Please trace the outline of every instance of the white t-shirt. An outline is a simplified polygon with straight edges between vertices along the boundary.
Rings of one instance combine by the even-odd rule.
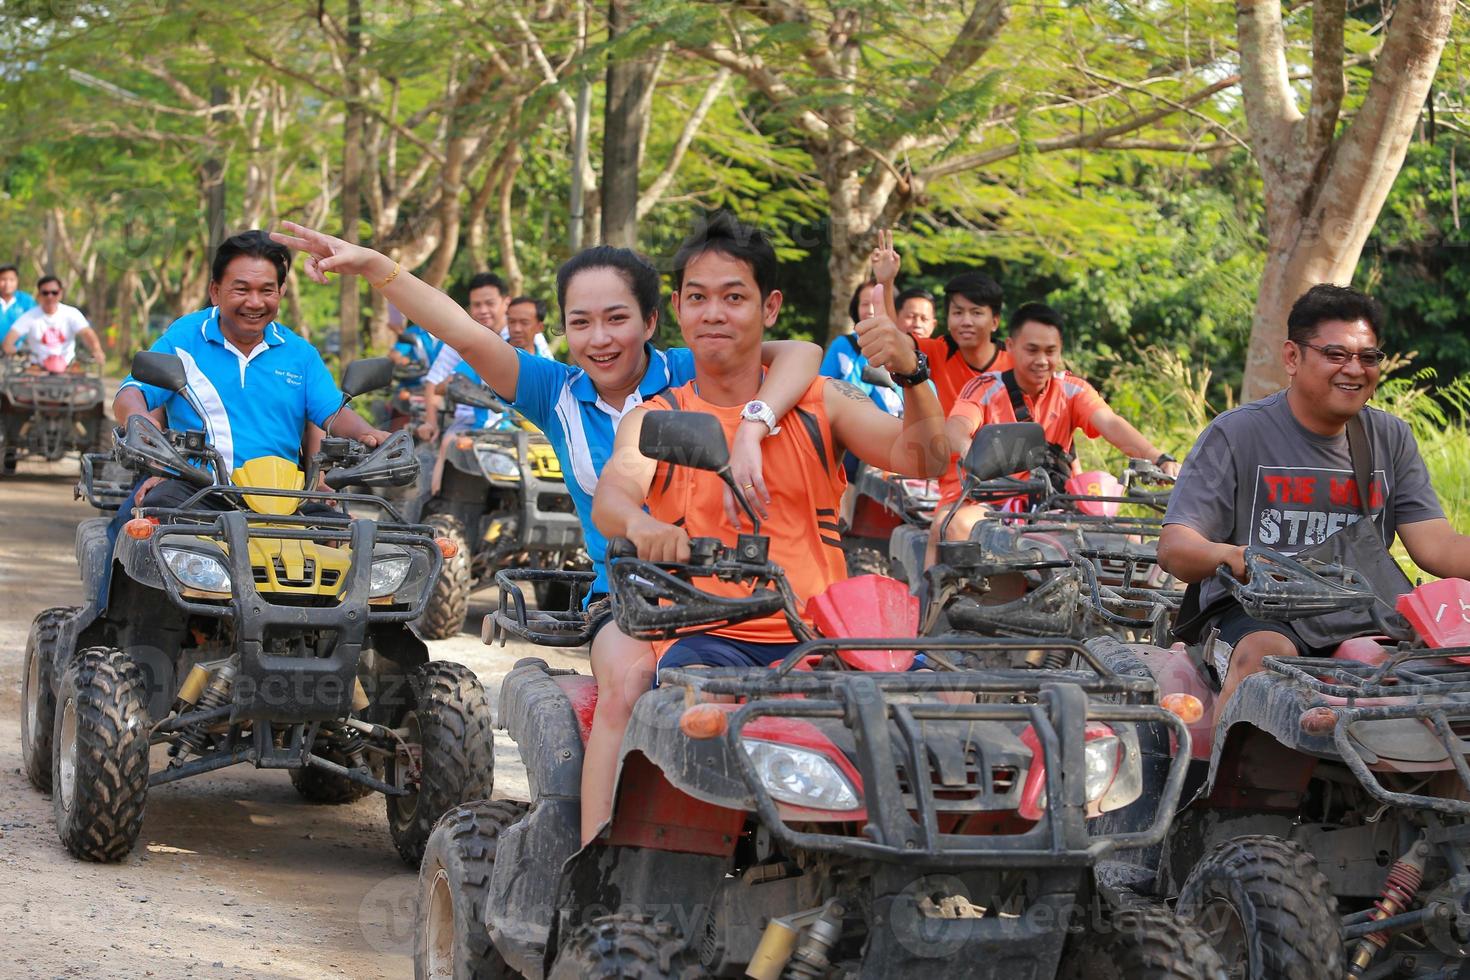
[[[437,385],[448,379],[463,360],[459,352],[446,343],[437,355],[424,379],[428,385]],[[534,339],[535,356],[552,359],[550,348],[543,335],[538,333]],[[472,422],[476,410],[472,406],[458,405],[456,409],[455,422]],[[501,331],[504,339],[506,331]]]
[[[75,339],[80,332],[89,328],[89,323],[78,308],[60,303],[55,314],[48,315],[38,306],[21,315],[11,328],[24,337],[33,362],[40,365],[49,357],[61,355],[69,365],[75,360]]]

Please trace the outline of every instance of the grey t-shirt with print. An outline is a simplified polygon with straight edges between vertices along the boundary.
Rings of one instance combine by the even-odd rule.
[[[1185,461],[1163,522],[1188,526],[1213,542],[1266,546],[1289,556],[1319,543],[1339,529],[1362,518],[1346,433],[1327,438],[1304,428],[1291,411],[1285,390],[1221,414],[1204,430]],[[1362,413],[1374,454],[1370,508],[1390,547],[1399,526],[1444,517],[1412,432],[1404,421],[1370,407]],[[1200,603],[1202,609],[1227,593],[1217,575],[1202,583]]]

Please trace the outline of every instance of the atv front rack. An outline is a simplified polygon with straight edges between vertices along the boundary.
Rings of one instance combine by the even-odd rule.
[[[375,506],[384,516],[381,526],[394,525],[417,529],[432,536],[432,529],[424,525],[409,525],[392,504],[379,496],[335,491],[298,491],[275,488],[253,488],[222,484],[201,488],[177,507],[169,507],[166,513],[201,517],[208,521],[218,516],[219,511],[201,507],[212,498],[221,498],[216,502],[232,508],[242,507],[244,496],[289,498],[305,503],[312,502],[325,504],[346,503]],[[328,515],[314,515],[305,518],[297,514],[284,519],[289,521],[317,523],[348,520],[348,518],[334,518]],[[152,513],[152,509],[144,509],[145,514]],[[271,521],[279,519],[272,514]]]
[[[1043,642],[1079,653],[1095,671],[1001,670],[887,673],[829,670],[795,672],[791,668],[809,654],[841,648],[891,648],[895,638],[872,640],[820,640],[800,645],[769,678],[741,669],[666,670],[660,684],[747,698],[731,715],[725,738],[764,825],[785,847],[933,868],[980,867],[1091,866],[1116,850],[1154,845],[1164,838],[1179,798],[1189,758],[1189,733],[1181,720],[1163,708],[1144,704],[1112,704],[1089,700],[1089,693],[1140,695],[1155,689],[1151,679],[1122,677],[1099,663],[1082,644],[1065,641]],[[1011,835],[950,834],[939,828],[940,809],[931,780],[918,775],[933,773],[924,722],[984,722],[1029,723],[1039,742],[1049,804],[1031,828]],[[741,742],[744,726],[762,717],[838,720],[854,733],[866,820],[861,837],[799,830],[786,823]],[[1098,835],[1088,833],[1083,776],[1084,730],[1087,721],[1167,726],[1179,742],[1149,825],[1143,831]],[[898,696],[953,691],[1025,698],[1011,703],[948,704],[938,701],[916,703]],[[905,639],[904,647],[926,650],[975,646],[971,643]],[[907,789],[900,781],[900,771],[914,774]],[[1017,640],[993,642],[1015,648]],[[890,734],[896,729],[901,749]]]
[[[488,644],[498,642],[502,647],[510,636],[540,645],[554,647],[580,647],[590,642],[597,619],[583,608],[583,602],[596,579],[596,572],[525,568],[517,568],[498,571],[493,579],[499,590],[499,607],[485,621],[481,639]],[[569,585],[571,596],[567,610],[528,610],[520,583],[560,583]]]
[[[1401,648],[1377,666],[1339,658],[1265,658],[1265,668],[1323,696],[1348,699],[1348,705],[1320,705],[1336,717],[1331,737],[1337,753],[1370,795],[1386,805],[1431,810],[1455,816],[1470,816],[1470,768],[1465,757],[1470,748],[1470,664],[1451,662],[1448,657],[1470,658],[1470,647],[1427,649]],[[1365,748],[1351,733],[1355,724],[1404,719],[1418,720],[1442,745],[1466,794],[1465,800],[1390,790],[1370,767]],[[1361,700],[1390,698],[1400,703],[1363,705],[1353,703]]]
[[[1042,511],[1015,513],[997,511],[987,515],[986,519],[1008,524],[1023,524],[1030,533],[1063,533],[1071,531],[1099,534],[1111,534],[1157,538],[1162,532],[1163,518],[1094,515],[1075,513],[1060,514],[1054,511]],[[1079,500],[1109,500],[1113,498],[1078,497]],[[1129,500],[1130,503],[1141,503],[1136,500]]]
[[[429,587],[420,587],[413,602],[378,606],[370,603],[370,582],[375,544],[391,544],[419,554],[403,582],[432,583],[441,572],[443,558],[428,526],[380,525],[368,520],[254,514],[241,511],[190,514],[169,509],[143,509],[163,513],[175,521],[155,527],[147,543],[160,580],[172,604],[192,614],[232,620],[241,661],[232,717],[287,721],[328,720],[343,716],[350,708],[359,661],[369,625],[417,620],[427,603]],[[322,606],[292,605],[270,601],[257,590],[248,545],[252,538],[347,544],[352,555],[335,604]],[[210,538],[225,546],[231,587],[227,601],[205,602],[185,593],[165,562],[161,547],[171,539],[191,539]],[[288,656],[268,651],[267,634],[282,631],[311,631],[330,636],[330,649],[322,656]]]

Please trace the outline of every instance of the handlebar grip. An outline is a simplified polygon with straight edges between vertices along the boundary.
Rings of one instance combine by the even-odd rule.
[[[620,558],[636,558],[638,553],[636,545],[626,537],[618,536],[609,540],[607,550],[607,556],[609,560]]]

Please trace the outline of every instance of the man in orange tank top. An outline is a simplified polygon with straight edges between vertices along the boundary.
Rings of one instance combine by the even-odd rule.
[[[775,324],[783,298],[775,287],[776,257],[766,235],[721,214],[684,243],[675,259],[673,304],[685,341],[694,356],[696,381],[667,393],[667,400],[634,409],[625,417],[594,497],[593,520],[607,535],[630,538],[642,558],[657,561],[688,561],[690,537],[716,537],[733,546],[740,527],[724,507],[721,480],[714,474],[682,467],[670,470],[638,452],[645,411],[672,407],[707,412],[719,418],[728,437],[744,417],[759,416],[763,406],[752,402],[762,375],[758,352],[766,329]],[[773,425],[761,448],[771,498],[760,530],[770,538],[770,559],[785,570],[800,606],[846,575],[836,515],[845,482],[840,460],[847,450],[878,468],[916,477],[937,476],[948,457],[939,402],[927,380],[924,359],[885,313],[857,325],[860,348],[871,363],[887,368],[904,390],[904,418],[887,416],[857,387],[831,378],[817,378],[794,409]],[[659,665],[735,665],[763,668],[783,658],[795,642],[783,616],[751,621],[659,646]],[[584,835],[610,814],[613,772],[631,704],[599,700],[584,768],[583,799]],[[595,741],[598,756],[611,744],[611,757],[593,759]],[[607,773],[603,778],[586,779],[590,769]],[[638,670],[637,664],[621,664],[616,669]]]

